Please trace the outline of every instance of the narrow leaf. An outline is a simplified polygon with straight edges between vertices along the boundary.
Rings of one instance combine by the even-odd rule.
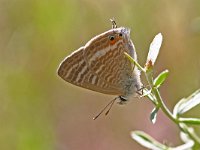
[[[187,133],[186,135],[186,133],[181,131],[180,133],[180,137],[183,142],[186,143],[190,141],[191,141],[191,139]],[[188,129],[191,130],[193,130],[193,128]]]
[[[189,135],[181,131],[180,134],[180,136],[181,140],[186,144],[183,144],[179,146],[169,149],[171,150],[192,150],[192,148],[194,145],[194,141],[189,138]],[[193,130],[191,128],[188,130]]]
[[[147,134],[141,131],[134,131],[132,132],[131,133],[131,137],[140,144],[145,147],[150,149],[157,150],[161,150],[166,149],[168,148],[164,145],[160,143],[153,138]]]
[[[200,125],[200,119],[198,118],[179,118],[179,121],[183,123],[196,125]]]
[[[146,64],[147,66],[150,61],[153,66],[155,62],[159,53],[160,48],[162,43],[163,38],[161,33],[160,33],[156,35],[152,42],[150,46],[149,51],[147,58]]]
[[[180,100],[175,106],[173,110],[173,115],[176,119],[178,117],[179,113],[180,106],[187,100],[184,98]]]
[[[157,115],[157,113],[159,109],[160,108],[156,107],[152,110],[150,117],[151,122],[154,124],[155,124]]]
[[[182,145],[169,149],[170,150],[192,150],[192,148],[194,145],[194,141],[190,140],[190,141]]]
[[[162,72],[156,77],[156,79],[154,81],[154,85],[155,87],[159,88],[165,80],[169,73],[169,72],[170,71],[166,70]]]
[[[195,132],[193,128],[191,127],[189,127],[184,123],[179,122],[179,126],[180,126],[182,131],[186,133],[188,136],[187,135],[185,140],[189,139],[187,140],[189,141],[190,140],[194,140],[195,138],[196,143],[200,143],[200,138],[198,136]],[[189,134],[191,136],[192,134],[192,137],[189,137]],[[182,136],[181,139],[183,138]]]
[[[175,113],[179,114],[182,114],[188,111],[197,105],[200,104],[200,89],[199,89],[190,96],[188,98],[182,99],[179,105],[176,109],[178,110],[176,110],[177,112]]]

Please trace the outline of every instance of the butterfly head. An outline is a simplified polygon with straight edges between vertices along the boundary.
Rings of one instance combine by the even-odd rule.
[[[108,45],[112,46],[120,42],[126,43],[129,42],[130,38],[130,29],[124,27],[120,27],[118,28],[114,28],[107,31],[99,35],[98,35],[91,40],[85,45],[86,47],[88,46],[92,47],[90,46],[97,43],[100,43],[104,45],[104,44],[108,46]]]
[[[118,28],[115,28],[108,31],[108,37],[110,41],[111,46],[113,44],[114,44],[120,40],[123,40],[123,42],[127,42],[130,38],[130,30],[126,28],[122,27]]]

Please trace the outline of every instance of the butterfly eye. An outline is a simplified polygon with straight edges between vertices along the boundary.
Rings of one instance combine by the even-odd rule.
[[[119,36],[122,37],[124,35],[121,33],[119,33]]]
[[[109,36],[110,41],[112,41],[116,38],[114,36]]]

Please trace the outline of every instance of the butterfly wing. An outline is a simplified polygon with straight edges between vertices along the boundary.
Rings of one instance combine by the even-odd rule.
[[[137,60],[135,51],[134,46],[130,38],[130,30],[123,27],[117,28],[109,30],[93,38],[83,47],[82,47],[67,57],[65,59],[61,64],[58,70],[58,75],[66,81],[75,85],[88,89],[106,94],[116,95],[120,95],[126,97],[130,95],[135,93],[141,86],[140,78],[140,74],[137,68],[133,68],[133,66],[127,58],[125,57],[124,52],[126,52],[132,56],[136,60]]]
[[[130,31],[122,27],[123,28],[112,29],[96,37],[90,41],[86,44],[84,52],[84,56],[88,65],[88,66],[93,73],[100,77],[103,81],[112,86],[120,90],[121,91],[123,91],[123,95],[126,95],[126,90],[127,84],[131,84],[129,79],[133,79],[133,66],[123,53],[126,52],[136,59],[136,55],[133,44],[129,37],[129,33]],[[115,41],[110,41],[109,36],[113,36]],[[120,33],[123,33],[123,36],[119,37]]]
[[[88,66],[86,60],[85,62],[84,53],[84,47],[81,47],[63,60],[58,69],[58,74],[61,78],[70,83],[84,88],[92,90],[98,92],[106,94],[117,95],[121,95],[122,93],[122,91],[120,89],[116,88],[111,85],[107,84],[101,77],[93,73]]]

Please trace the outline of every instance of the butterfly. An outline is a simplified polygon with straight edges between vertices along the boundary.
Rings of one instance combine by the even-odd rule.
[[[113,104],[116,99],[120,100],[120,104],[126,102],[131,95],[135,95],[137,91],[141,89],[142,85],[140,77],[140,72],[135,65],[130,62],[124,53],[128,53],[133,59],[137,61],[137,57],[134,45],[130,37],[130,29],[123,27],[117,27],[116,22],[112,19],[112,29],[111,29],[96,36],[90,40],[83,46],[78,49],[65,58],[60,64],[57,72],[60,77],[64,80],[74,85],[87,89],[105,94],[114,95],[118,95],[118,97],[113,100]]]

